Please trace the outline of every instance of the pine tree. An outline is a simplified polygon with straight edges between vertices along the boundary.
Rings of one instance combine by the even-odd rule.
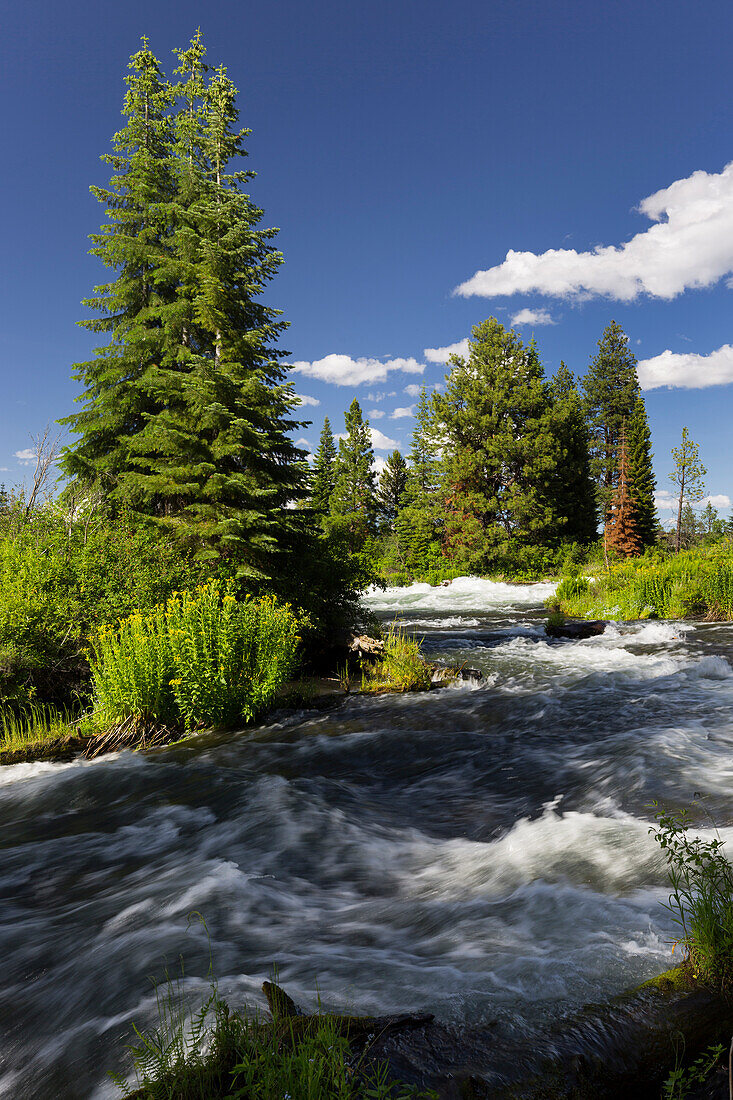
[[[171,154],[171,124],[167,113],[173,93],[144,37],[142,49],[131,57],[123,109],[127,124],[113,137],[113,152],[101,157],[114,171],[108,188],[92,186],[91,192],[106,208],[109,221],[92,237],[92,253],[117,274],[116,278],[95,288],[95,295],[83,303],[102,316],[80,322],[88,330],[109,334],[110,342],[96,351],[94,359],[76,365],[74,377],[84,385],[82,410],[60,421],[81,438],[63,454],[65,473],[88,482],[97,481],[112,499],[130,499],[123,474],[131,468],[130,441],[162,407],[149,383],[151,373],[167,353],[169,324],[176,309],[176,281],[166,275],[165,262],[171,256],[171,231],[167,208],[175,193],[175,170]]]
[[[618,473],[605,537],[606,545],[625,557],[636,556],[641,552],[642,542],[639,531],[635,506],[633,488],[630,477],[630,462],[625,433],[625,425],[622,424],[618,461]]]
[[[313,471],[311,498],[312,506],[315,512],[321,515],[327,515],[330,510],[330,504],[336,481],[335,468],[337,454],[333,435],[328,417],[325,416],[318,449],[315,456]]]
[[[271,574],[277,555],[287,548],[296,518],[287,506],[305,496],[306,467],[289,434],[300,425],[289,416],[296,402],[274,345],[285,326],[277,312],[258,299],[283,260],[270,243],[276,231],[259,228],[262,212],[241,189],[253,173],[228,170],[230,160],[247,155],[242,142],[247,131],[237,130],[236,90],[221,67],[209,78],[200,34],[179,55],[179,82],[175,89],[176,113],[167,125],[160,152],[170,186],[147,204],[166,215],[165,247],[158,250],[154,284],[173,292],[151,320],[157,343],[131,385],[142,408],[124,440],[124,451],[117,464],[115,494],[179,534],[202,554],[234,557],[241,574]],[[76,419],[74,429],[83,433],[80,451],[94,434],[96,406],[110,397],[98,390],[91,395],[85,424]],[[126,331],[114,333],[125,352],[133,349]],[[137,316],[133,324],[145,326],[146,316]],[[168,88],[162,101],[170,102],[173,93]],[[115,252],[106,256],[114,267]]]
[[[331,513],[345,525],[354,538],[354,544],[368,533],[373,532],[376,512],[375,477],[373,468],[374,458],[368,421],[364,420],[359,403],[355,398],[345,416],[346,435],[339,440],[339,449],[336,461],[336,483],[331,499]]]
[[[618,467],[617,460],[622,427],[625,421],[630,421],[640,391],[636,369],[636,359],[629,347],[628,338],[616,322],[611,320],[598,343],[598,350],[582,383],[590,438],[591,474],[595,483],[601,522],[607,520],[615,487]]]
[[[440,541],[444,516],[441,493],[442,475],[440,452],[440,430],[437,423],[435,401],[428,396],[426,388],[423,384],[416,407],[415,422],[407,464],[407,479],[402,507],[396,522],[397,541],[400,554],[408,569],[418,574],[426,571],[430,567],[431,547]]]
[[[407,466],[404,458],[398,449],[389,454],[379,477],[377,492],[377,512],[380,525],[390,531],[394,531],[397,518],[402,507],[407,483]]]
[[[700,461],[698,445],[690,438],[687,427],[683,427],[681,446],[672,450],[672,456],[675,462],[675,468],[670,475],[670,480],[679,487],[676,535],[676,549],[679,553],[682,539],[683,511],[685,504],[689,507],[703,498],[705,492],[703,479],[707,471]]]
[[[555,496],[560,450],[553,423],[551,395],[533,342],[526,348],[516,332],[506,330],[494,317],[473,328],[467,359],[453,356],[444,394],[439,398],[438,407],[445,434],[445,452],[450,509],[446,522],[446,544],[449,549],[453,540],[465,541],[467,532],[471,538],[473,563],[478,566],[510,548],[510,544],[531,545],[551,544],[560,540],[565,518],[560,514]]]
[[[656,543],[659,524],[655,503],[656,480],[653,468],[651,445],[651,436],[643,397],[638,395],[627,426],[626,437],[629,460],[629,477],[638,533],[643,547],[652,546]]]
[[[597,519],[594,487],[590,471],[589,441],[582,403],[573,374],[562,361],[549,387],[553,402],[552,414],[555,433],[561,449],[553,493],[559,514],[566,520],[561,532],[563,539],[584,544],[597,539]]]

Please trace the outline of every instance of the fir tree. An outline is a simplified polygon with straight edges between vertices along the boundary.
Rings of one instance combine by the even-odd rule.
[[[407,464],[407,476],[403,504],[396,522],[397,541],[400,554],[408,569],[416,573],[424,572],[429,568],[432,545],[441,539],[443,519],[443,504],[441,496],[442,472],[440,453],[440,430],[437,423],[435,401],[428,397],[427,388],[423,385],[416,405],[415,422]]]
[[[102,316],[80,322],[88,330],[109,334],[111,342],[97,350],[93,359],[76,365],[74,377],[84,385],[82,410],[60,421],[80,437],[63,455],[65,472],[75,478],[99,483],[112,498],[129,499],[128,487],[121,480],[130,466],[130,441],[146,426],[147,418],[159,412],[162,406],[149,385],[150,374],[167,353],[169,323],[176,309],[176,280],[166,275],[165,262],[171,255],[171,231],[167,207],[175,194],[175,169],[171,154],[171,124],[167,113],[173,93],[144,37],[142,49],[131,57],[123,109],[127,124],[113,137],[113,152],[102,157],[114,172],[108,188],[92,186],[91,192],[106,208],[109,221],[92,237],[92,253],[117,274],[114,280],[96,287],[94,296],[83,302]]]
[[[651,436],[643,397],[638,395],[627,426],[626,439],[628,452],[630,489],[634,505],[638,534],[644,547],[653,546],[656,542],[659,523],[654,499],[656,484],[652,461]]]
[[[679,487],[676,535],[676,549],[679,553],[682,539],[683,509],[686,504],[691,509],[692,504],[701,500],[705,492],[703,479],[707,471],[700,461],[698,445],[690,438],[687,427],[683,427],[681,446],[672,450],[672,456],[675,462],[675,468],[670,475],[670,480]]]
[[[553,492],[558,512],[566,520],[561,532],[564,539],[581,543],[593,542],[597,536],[597,519],[594,486],[590,471],[589,441],[582,403],[573,374],[562,361],[549,387],[553,403],[552,414],[555,433],[561,449]]]
[[[642,542],[639,531],[632,484],[630,478],[630,462],[625,433],[625,427],[622,423],[618,462],[618,471],[609,520],[606,529],[605,539],[606,545],[625,557],[636,556],[641,552]]]
[[[277,311],[258,300],[283,259],[270,242],[276,230],[258,228],[263,213],[241,189],[253,173],[229,170],[229,161],[247,155],[242,143],[246,132],[237,129],[236,90],[221,67],[209,78],[200,34],[179,54],[179,82],[175,90],[177,112],[167,124],[159,150],[168,186],[146,205],[165,214],[167,230],[156,257],[154,284],[166,289],[165,311],[160,306],[153,316],[154,347],[129,386],[136,396],[141,411],[129,427],[116,465],[114,494],[177,532],[203,554],[235,557],[241,574],[271,574],[276,556],[288,546],[295,518],[288,506],[305,495],[306,467],[289,434],[299,424],[289,416],[296,402],[274,343],[285,327]],[[85,419],[71,418],[84,437],[74,452],[83,455],[90,441],[98,446],[94,424],[99,406],[116,398],[102,386],[91,392]],[[120,327],[113,330],[120,356],[138,355],[138,344]],[[129,329],[150,328],[148,315],[139,311]],[[115,267],[116,251],[108,251],[104,257]],[[171,101],[170,89],[160,93],[162,103]],[[77,459],[73,451],[69,461],[72,471]]]
[[[407,466],[404,458],[399,450],[393,450],[389,455],[379,476],[377,495],[377,512],[380,525],[390,531],[394,531],[397,518],[404,500],[407,481]]]
[[[616,322],[611,320],[598,343],[598,350],[582,383],[590,438],[591,473],[595,483],[600,517],[603,522],[607,520],[617,476],[618,465],[617,461],[622,427],[625,421],[630,421],[639,392],[635,357],[628,346],[628,338]]]
[[[472,330],[468,359],[454,356],[444,392],[437,405],[445,433],[445,452],[450,509],[446,521],[446,546],[465,541],[468,534],[472,544],[472,564],[479,567],[497,553],[505,553],[512,541],[531,546],[558,542],[567,517],[561,516],[555,495],[560,450],[553,423],[551,395],[533,342],[526,348],[513,330],[508,331],[493,317]]]
[[[321,515],[327,515],[330,510],[330,504],[336,481],[335,467],[337,454],[333,435],[328,417],[325,416],[318,449],[315,456],[313,472],[311,499],[314,511]]]
[[[364,420],[359,403],[355,398],[345,416],[346,435],[339,440],[339,448],[336,463],[336,483],[331,499],[331,513],[351,532],[355,544],[368,533],[373,531],[376,512],[375,477],[373,468],[374,458],[368,421]]]

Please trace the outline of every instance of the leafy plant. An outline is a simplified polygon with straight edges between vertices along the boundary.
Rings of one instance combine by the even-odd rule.
[[[401,692],[427,690],[431,685],[432,671],[421,656],[421,643],[411,636],[398,623],[393,623],[384,642],[384,650],[379,660],[373,665],[364,666],[362,677],[362,690],[370,692],[385,691],[394,691]]]
[[[674,1067],[664,1082],[662,1089],[662,1100],[685,1100],[689,1090],[699,1084],[704,1084],[720,1060],[725,1050],[722,1044],[715,1044],[708,1047],[691,1065],[684,1067],[682,1063],[684,1048],[678,1049]]]
[[[665,854],[671,892],[666,906],[680,931],[679,941],[686,953],[685,960],[696,980],[726,993],[733,987],[733,866],[723,853],[723,842],[718,836],[710,841],[691,833],[687,812],[657,812],[657,827],[649,829]]]
[[[116,626],[102,626],[93,641],[91,662],[97,708],[110,725],[133,718],[140,722],[192,728],[204,726],[225,726],[252,719],[270,701],[295,668],[301,622],[288,605],[280,605],[271,597],[236,601],[230,585],[214,580],[192,592],[175,593],[167,602],[146,613],[136,612]]]

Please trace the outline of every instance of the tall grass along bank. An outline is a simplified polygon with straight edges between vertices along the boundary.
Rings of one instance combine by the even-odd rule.
[[[562,581],[551,603],[564,613],[575,617],[627,620],[650,618],[729,620],[733,618],[733,549],[730,543],[712,548],[686,551],[672,557],[644,557],[612,566],[608,572],[592,579],[580,576],[569,577]]]

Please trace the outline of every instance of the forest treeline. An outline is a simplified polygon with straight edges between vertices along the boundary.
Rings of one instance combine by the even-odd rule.
[[[635,359],[623,329],[613,320],[604,331],[585,376],[579,382],[563,362],[553,378],[546,378],[535,341],[525,346],[518,334],[492,318],[473,328],[466,357],[452,355],[443,386],[420,390],[409,454],[392,451],[377,478],[368,423],[355,399],[345,415],[345,429],[336,447],[331,425],[326,418],[315,458],[310,506],[320,515],[324,531],[337,531],[355,546],[370,544],[383,574],[407,578],[449,571],[533,576],[552,573],[582,561],[587,548],[601,539],[607,555],[636,556],[665,537],[656,512],[652,441]],[[675,535],[677,549],[690,544],[702,530],[691,504],[701,499],[704,469],[685,428],[681,446],[673,454],[680,497]],[[724,526],[709,503],[701,521],[707,535],[723,535]]]

